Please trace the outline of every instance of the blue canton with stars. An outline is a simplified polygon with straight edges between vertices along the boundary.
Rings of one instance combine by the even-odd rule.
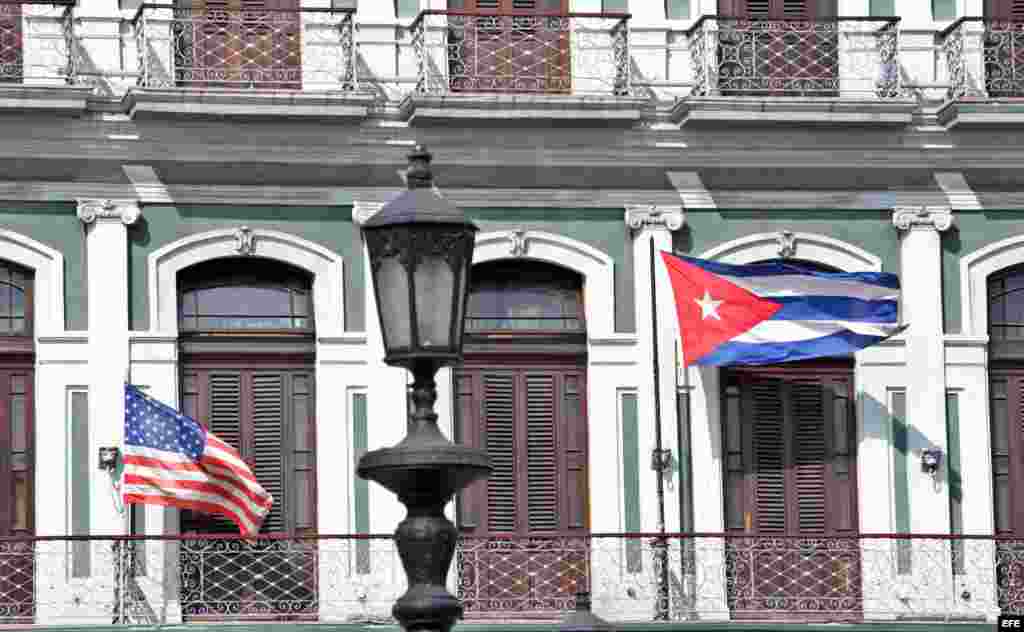
[[[183,454],[198,463],[206,447],[206,432],[196,421],[166,405],[150,398],[134,386],[125,384],[125,421],[124,440],[127,446],[136,446]]]

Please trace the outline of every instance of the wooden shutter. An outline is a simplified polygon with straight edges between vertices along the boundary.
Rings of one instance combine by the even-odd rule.
[[[517,473],[516,468],[515,415],[516,400],[514,374],[483,374],[483,421],[485,445],[494,469],[486,484],[487,527],[490,532],[516,532]]]
[[[1018,371],[995,372],[990,381],[992,450],[992,459],[994,494],[995,531],[997,535],[1020,536],[1024,533],[1024,504],[1017,481],[1023,480],[1024,472],[1024,372]]]
[[[560,520],[558,497],[557,419],[556,388],[554,376],[550,374],[526,374],[525,378],[526,440],[526,452],[527,466],[526,470],[527,510],[530,531],[554,531],[558,529]]]
[[[9,82],[21,82],[23,78],[23,57],[22,11],[21,4],[0,4],[0,83]]]
[[[802,20],[829,17],[835,16],[835,0],[719,0],[718,11],[720,15],[751,19]]]
[[[283,440],[284,410],[283,376],[278,372],[252,374],[252,444],[251,461],[254,475],[267,492],[273,496],[274,502],[271,511],[265,519],[261,531],[266,532],[278,532],[286,530],[285,518],[288,510],[287,504],[293,500],[284,493],[285,487],[283,461],[286,444]]]
[[[811,535],[830,533],[857,533],[855,453],[852,408],[852,377],[842,371],[825,371],[820,374],[777,371],[781,376],[748,371],[727,373],[723,391],[725,431],[725,494],[727,529],[734,531],[752,530],[765,533],[797,533]],[[746,484],[741,483],[740,472],[746,472]]]
[[[494,469],[489,479],[470,486],[459,498],[459,526],[465,532],[478,535],[513,533],[565,533],[588,529],[587,434],[585,408],[585,372],[579,367],[502,369],[494,368],[461,369],[454,373],[457,435],[464,444],[486,448]]]
[[[797,528],[800,533],[821,534],[826,532],[826,485],[825,470],[830,455],[827,449],[823,387],[819,380],[794,381],[790,388],[794,437],[794,484]]]
[[[314,374],[312,370],[267,369],[253,368],[222,369],[187,368],[183,371],[182,390],[182,411],[204,424],[214,434],[237,449],[260,483],[274,498],[274,504],[263,525],[261,532],[289,532],[314,533],[316,529],[316,464]],[[182,519],[183,529],[206,532],[237,532],[237,528],[227,520],[186,511]]]
[[[985,5],[985,16],[992,19],[1012,21],[1024,21],[1024,0],[986,0]]]
[[[752,460],[753,499],[756,518],[756,530],[765,533],[784,533],[786,529],[786,442],[781,382],[774,380],[760,380],[752,383],[748,389],[751,410],[756,421],[750,430],[752,438]]]

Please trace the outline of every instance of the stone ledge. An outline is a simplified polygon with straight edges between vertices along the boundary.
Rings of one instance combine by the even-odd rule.
[[[7,113],[23,114],[26,110],[61,114],[80,115],[86,110],[88,97],[93,93],[93,87],[62,85],[51,85],[0,84],[0,114]]]
[[[905,126],[911,123],[913,112],[919,107],[913,100],[868,100],[802,97],[731,97],[686,97],[677,101],[670,114],[671,120],[682,125],[734,125],[739,124],[853,126]]]
[[[640,121],[650,103],[648,98],[609,96],[453,94],[444,95],[422,94],[412,94],[405,97],[399,105],[400,115],[412,124],[423,123],[443,123],[460,120],[515,122],[555,122],[562,121],[613,122],[627,125]]]
[[[957,127],[965,128],[970,127],[1019,127],[1024,121],[1024,98],[1018,99],[983,99],[963,98],[959,100],[947,102],[937,112],[938,123],[949,129]]]
[[[132,118],[233,118],[360,119],[366,117],[375,98],[372,94],[342,92],[318,93],[286,91],[165,89],[132,88],[122,99],[127,111]]]

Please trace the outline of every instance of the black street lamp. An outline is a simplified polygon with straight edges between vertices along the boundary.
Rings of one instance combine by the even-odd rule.
[[[357,472],[360,477],[373,480],[395,493],[409,512],[395,530],[395,540],[410,587],[394,604],[392,613],[406,630],[449,630],[463,612],[460,602],[444,588],[459,533],[442,510],[452,496],[475,480],[488,476],[492,469],[485,451],[451,443],[437,427],[435,373],[440,368],[461,361],[464,316],[476,226],[432,188],[431,155],[423,146],[416,146],[408,156],[407,189],[362,225],[369,257],[387,364],[404,367],[413,373],[412,399],[414,407],[409,419],[407,436],[395,446],[366,453],[359,461]]]

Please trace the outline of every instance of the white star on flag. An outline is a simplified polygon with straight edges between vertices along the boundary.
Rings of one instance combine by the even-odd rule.
[[[721,320],[721,318],[717,311],[719,307],[725,301],[719,300],[713,300],[709,292],[706,288],[703,297],[700,299],[693,299],[700,307],[702,311],[702,321],[712,317],[717,320]]]

